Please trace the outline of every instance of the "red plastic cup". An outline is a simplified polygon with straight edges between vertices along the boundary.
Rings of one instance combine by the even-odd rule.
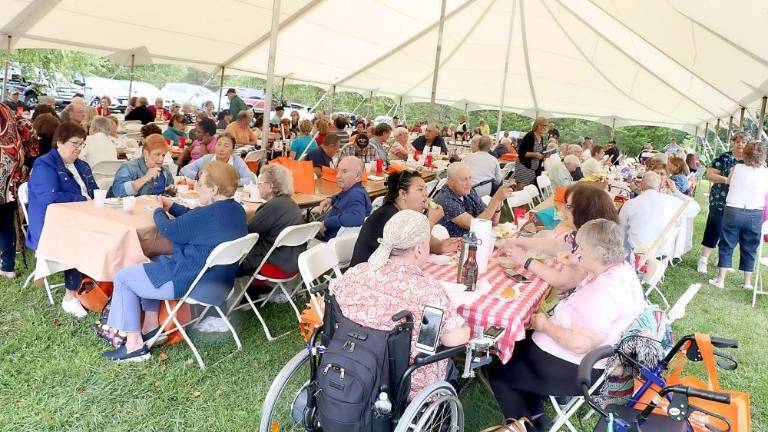
[[[517,207],[513,209],[513,213],[515,221],[515,224],[519,226],[519,221],[524,218],[526,212],[525,208],[521,207]]]
[[[180,149],[184,149],[185,147],[186,142],[186,138],[184,137],[180,137],[179,140],[179,145]]]
[[[415,151],[414,155],[414,159],[415,161],[419,161],[419,159],[421,152],[417,150],[418,151]]]
[[[376,162],[376,170],[377,174],[381,174],[383,170],[383,162],[385,162],[381,159],[377,159]]]
[[[428,153],[425,158],[425,162],[424,166],[427,167],[431,167],[432,165],[433,157],[431,153]]]

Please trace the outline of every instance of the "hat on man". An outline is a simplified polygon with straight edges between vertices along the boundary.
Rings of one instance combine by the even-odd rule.
[[[9,93],[12,95],[17,94],[17,95],[21,93],[20,92],[19,90],[13,90]]]
[[[226,95],[229,95],[231,93],[237,94],[236,90],[233,88],[229,88],[226,93]]]

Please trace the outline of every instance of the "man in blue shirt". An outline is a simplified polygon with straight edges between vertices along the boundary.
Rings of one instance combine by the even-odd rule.
[[[314,170],[318,177],[322,176],[322,167],[334,168],[335,164],[333,159],[339,149],[340,144],[340,140],[337,134],[333,133],[329,133],[325,138],[322,144],[318,147],[312,150],[307,155],[305,159],[312,162]]]
[[[321,202],[319,206],[323,225],[318,235],[318,240],[327,241],[336,236],[342,227],[361,227],[372,208],[369,194],[359,181],[364,170],[364,163],[355,156],[347,156],[339,162],[337,170],[337,182],[341,190],[338,194]]]
[[[502,185],[492,197],[487,207],[472,188],[472,174],[468,165],[460,162],[451,164],[447,170],[448,183],[435,196],[434,201],[443,207],[444,215],[439,223],[445,227],[452,238],[462,236],[468,232],[473,218],[491,220],[493,225],[498,224],[502,202],[511,192],[509,186]]]

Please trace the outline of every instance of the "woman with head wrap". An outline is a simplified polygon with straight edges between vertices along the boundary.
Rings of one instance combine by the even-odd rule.
[[[415,325],[413,331],[415,336],[419,333],[423,307],[427,304],[440,307],[445,311],[440,341],[445,346],[457,346],[469,340],[469,328],[453,308],[444,290],[437,281],[421,269],[429,257],[430,226],[427,217],[413,210],[405,209],[398,212],[386,223],[379,246],[370,257],[368,261],[353,267],[332,285],[338,303],[345,317],[359,324],[377,329],[388,330],[392,328],[391,315],[405,309],[413,312]],[[443,361],[416,369],[412,377],[410,396],[414,395],[427,384],[446,377],[448,363]],[[413,336],[411,350],[412,360],[415,353],[415,342],[417,338]]]

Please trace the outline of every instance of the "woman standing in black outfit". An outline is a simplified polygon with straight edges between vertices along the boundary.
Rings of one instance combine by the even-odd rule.
[[[531,184],[535,184],[536,177],[540,176],[542,169],[542,162],[545,157],[543,151],[545,147],[544,138],[547,132],[548,122],[544,117],[537,117],[533,124],[532,130],[526,134],[520,142],[517,149],[519,157],[516,163],[514,178],[519,188]]]

